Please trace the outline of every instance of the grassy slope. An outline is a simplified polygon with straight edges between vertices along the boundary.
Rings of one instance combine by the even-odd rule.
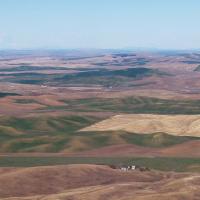
[[[26,72],[22,71],[27,68],[22,66],[21,68],[20,68],[16,68],[16,73],[14,70],[12,74],[8,75],[12,77],[8,78],[6,74],[1,74],[1,81],[3,81],[26,84],[45,84],[56,85],[81,84],[85,85],[83,84],[110,86],[128,86],[132,84],[132,81],[148,76],[157,75],[161,76],[162,75],[169,75],[161,71],[156,70],[142,67],[138,68],[132,68],[121,70],[113,70],[113,71],[105,69],[101,69],[91,70],[85,69],[85,71],[79,72],[72,74],[45,74],[33,72]],[[22,70],[21,73],[17,73],[16,74],[17,70]],[[26,67],[31,69],[31,68],[35,69],[35,67]],[[38,67],[39,70],[44,69]]]
[[[0,98],[2,98],[8,96],[19,96],[19,94],[15,93],[4,92],[0,92]]]
[[[112,158],[113,157],[108,158],[98,157],[99,158],[89,157],[84,158],[74,157],[12,157],[6,156],[8,157],[1,157],[0,160],[0,167],[26,167],[52,165],[75,164],[117,164],[115,165],[124,164],[135,164],[137,165],[149,167],[151,169],[161,170],[166,171],[171,171],[184,172],[188,171],[195,172],[200,172],[200,159],[198,158],[164,158],[160,157],[156,158],[135,158],[130,157]]]
[[[124,143],[135,144],[143,146],[158,147],[165,147],[196,139],[191,137],[178,137],[172,136],[162,133],[147,135],[130,134],[122,131],[115,132],[112,134],[109,132],[100,132],[102,133],[93,132],[81,133],[77,131],[84,127],[86,127],[103,119],[99,117],[88,116],[83,113],[81,116],[77,115],[54,117],[42,117],[28,118],[0,117],[0,152],[58,152],[62,151],[69,152],[73,152],[92,149],[105,146]],[[200,105],[199,101],[186,101],[164,100],[152,98],[138,97],[127,97],[129,98],[113,99],[85,99],[66,101],[64,101],[67,105],[54,107],[47,106],[45,109],[49,111],[52,110],[62,110],[79,111],[104,112],[111,111],[115,113],[146,113],[169,114],[200,114]],[[21,103],[27,103],[26,101],[18,102]]]
[[[56,152],[61,150],[70,145],[70,141],[76,138],[76,135],[73,135],[75,131],[81,128],[93,123],[97,121],[94,117],[82,116],[84,117],[78,116],[68,116],[64,117],[48,117],[26,118],[12,118],[14,117],[6,118],[1,118],[0,137],[0,152],[20,152],[39,151]]]
[[[92,98],[88,99],[70,100],[63,100],[66,104],[66,106],[58,107],[48,107],[48,109],[63,109],[77,111],[85,111],[102,112],[111,111],[117,113],[144,113],[167,114],[200,114],[200,100],[167,100],[154,98],[144,97],[127,97],[125,98],[117,98],[102,99]]]
[[[164,147],[173,145],[188,141],[198,139],[193,137],[179,137],[168,135],[163,133],[159,133],[148,135],[130,134],[126,132],[122,131],[108,132],[79,132],[78,130],[82,128],[90,125],[95,122],[101,120],[93,117],[85,116],[68,116],[66,117],[51,117],[28,118],[24,119],[20,118],[13,118],[1,119],[1,124],[4,124],[0,128],[0,152],[58,152],[62,151],[69,152],[73,152],[93,149],[110,145],[125,143],[130,144],[134,144],[143,146],[156,147]]]

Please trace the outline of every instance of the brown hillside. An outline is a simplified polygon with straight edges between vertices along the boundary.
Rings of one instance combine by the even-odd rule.
[[[79,156],[87,156],[96,157],[100,156],[101,157],[124,156],[148,157],[156,156],[165,157],[195,157],[199,158],[200,156],[200,150],[199,152],[200,146],[200,141],[189,141],[181,144],[174,145],[169,147],[158,148],[150,147],[145,147],[132,144],[111,145],[111,146],[100,148],[94,150],[86,151],[81,153],[77,153],[74,155]]]
[[[37,195],[44,195],[58,193],[64,190],[88,186],[102,185],[111,183],[129,181],[152,181],[152,182],[160,180],[163,176],[161,174],[154,177],[153,174],[142,174],[144,175],[136,174],[124,174],[117,170],[114,170],[109,167],[105,166],[91,165],[69,165],[65,166],[38,167],[27,168],[11,169],[0,169],[0,198],[7,197],[17,197]]]
[[[95,200],[93,199],[102,200],[132,200],[134,197],[134,200],[181,200],[185,199],[190,200],[197,200],[200,196],[200,176],[197,174],[188,174],[164,173],[152,171],[150,172],[124,172],[117,170],[111,169],[105,166],[85,165],[70,165],[68,166],[42,167],[23,169],[2,170],[0,176],[1,190],[0,194],[2,200],[80,200]]]

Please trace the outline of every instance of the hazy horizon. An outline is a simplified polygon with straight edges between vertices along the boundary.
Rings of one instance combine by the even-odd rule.
[[[83,1],[79,0],[70,1],[60,0],[43,0],[42,2],[39,0],[12,0],[0,1],[0,28],[0,49],[136,49],[175,50],[199,49],[200,37],[200,29],[197,24],[197,21],[200,17],[199,7],[200,9],[200,2],[196,0],[187,1],[175,0],[164,1],[154,0],[150,1],[144,0],[123,0],[116,1],[112,0],[108,1],[104,0],[100,1],[93,0],[87,0]]]

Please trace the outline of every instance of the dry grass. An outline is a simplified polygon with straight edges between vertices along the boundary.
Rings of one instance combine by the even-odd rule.
[[[124,130],[124,131],[136,133],[141,134],[147,134],[156,133],[158,132],[165,133],[177,136],[191,136],[200,137],[200,115],[163,115],[143,114],[126,114],[122,115],[117,115],[106,120],[104,120],[89,127],[83,129],[80,131],[109,131]]]
[[[190,200],[199,199],[200,193],[199,191],[200,175],[196,174],[187,174],[165,173],[151,171],[153,172],[122,172],[105,166],[87,165],[70,165],[68,166],[42,167],[38,168],[2,170],[0,175],[1,185],[0,195],[2,200],[56,200],[54,199],[61,200],[92,200],[96,199],[101,200],[117,200],[115,199],[124,200],[148,200],[181,200],[185,199]]]

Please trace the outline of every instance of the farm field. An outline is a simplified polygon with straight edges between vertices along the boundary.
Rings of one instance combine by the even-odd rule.
[[[177,52],[172,55],[165,53],[117,52],[92,52],[74,54],[63,50],[60,55],[49,52],[39,56],[29,52],[26,56],[20,56],[20,52],[14,60],[12,53],[6,53],[6,59],[0,57],[0,185],[0,198],[5,200],[32,199],[73,199],[78,200],[100,198],[105,195],[105,199],[124,199],[123,194],[127,194],[125,199],[130,199],[134,195],[136,199],[141,200],[172,199],[177,200],[198,198],[200,163],[200,139],[199,124],[200,108],[199,73],[198,54],[189,53],[183,54]],[[123,172],[119,169],[111,169],[112,165],[118,166],[136,165],[147,168],[151,171],[142,172],[138,171]],[[47,187],[49,181],[54,179],[55,183]],[[87,177],[94,177],[90,182]]]
[[[79,166],[79,165],[86,164],[103,165],[130,165],[133,163],[140,166],[145,166],[153,170],[165,171],[186,172],[200,172],[200,158],[195,158],[161,157],[125,157],[127,156],[121,157],[83,157],[75,157],[51,154],[47,156],[49,157],[44,157],[44,155],[40,155],[30,156],[25,157],[24,155],[18,156],[1,156],[0,167],[10,167],[12,164],[12,167],[26,167],[49,166],[68,165],[73,164]]]

